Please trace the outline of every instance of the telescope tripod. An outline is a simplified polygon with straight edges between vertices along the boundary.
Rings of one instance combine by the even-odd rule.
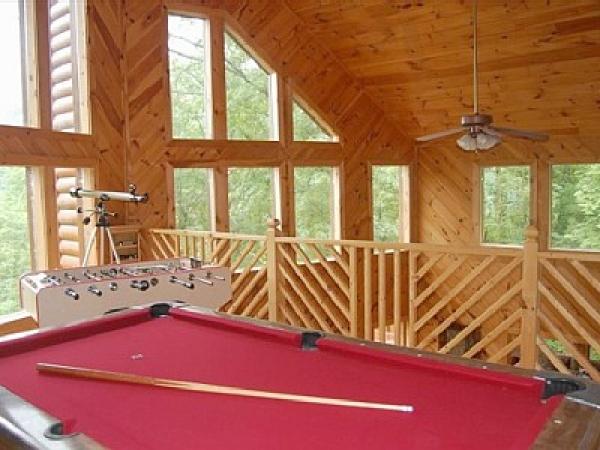
[[[91,253],[97,238],[98,233],[100,233],[99,244],[100,242],[100,251],[98,259],[98,265],[104,265],[104,260],[106,240],[108,241],[110,253],[115,263],[120,265],[120,258],[117,252],[110,227],[109,216],[115,217],[118,213],[110,212],[106,209],[103,201],[101,199],[97,204],[94,210],[85,210],[92,213],[83,219],[85,225],[90,224],[92,215],[97,215],[98,219],[93,229],[88,238],[82,263],[83,267],[87,267]],[[83,213],[83,210],[79,207],[78,212]]]

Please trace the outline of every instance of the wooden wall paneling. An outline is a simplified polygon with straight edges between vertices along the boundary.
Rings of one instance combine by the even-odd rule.
[[[482,196],[481,183],[482,167],[478,164],[473,164],[472,175],[472,214],[473,228],[472,245],[478,245],[482,242],[483,233],[481,217],[482,212]]]
[[[376,157],[404,158],[409,160],[412,147],[392,123],[381,119],[381,111],[330,53],[304,32],[297,16],[281,1],[265,1],[229,2],[217,5],[214,1],[188,7],[197,12],[199,7],[216,22],[215,33],[219,27],[219,14],[232,14],[224,19],[229,27],[259,53],[259,58],[276,71],[281,79],[278,86],[285,87],[287,78],[316,112],[331,124],[340,135],[342,144],[291,143],[291,109],[289,89],[279,89],[287,95],[280,97],[279,104],[284,130],[281,143],[238,143],[223,141],[170,141],[163,130],[168,129],[168,89],[165,44],[158,41],[166,16],[165,4],[158,0],[144,3],[145,9],[138,2],[127,2],[127,31],[126,50],[129,135],[127,145],[128,172],[133,180],[143,173],[149,183],[140,188],[151,192],[149,205],[137,209],[136,217],[130,215],[130,220],[149,226],[166,225],[164,211],[166,203],[160,179],[153,174],[153,167],[168,162],[177,166],[200,163],[233,165],[240,164],[281,166],[291,161],[314,162],[333,161],[335,166],[343,167],[342,184],[354,194],[349,201],[352,207],[345,207],[343,237],[368,237],[371,219],[363,213],[359,216],[355,212],[364,210],[368,186],[363,176],[369,151]],[[167,2],[166,7],[184,11],[188,2]],[[292,190],[283,188],[283,204],[291,205]],[[144,57],[151,69],[143,72],[139,63]],[[218,107],[215,111],[216,121],[220,120]],[[214,78],[221,75],[213,72],[213,89],[215,89]],[[284,183],[286,168],[280,171]],[[164,55],[162,62],[157,56]],[[222,200],[216,204],[226,205]],[[216,220],[223,225],[225,220]],[[217,103],[224,103],[217,97]]]
[[[540,248],[545,248],[548,244],[550,213],[550,191],[549,168],[552,163],[600,162],[599,136],[553,136],[547,143],[535,143],[514,139],[505,142],[490,152],[477,155],[465,153],[457,148],[451,139],[445,140],[435,143],[419,146],[419,182],[417,186],[419,241],[431,243],[451,243],[456,244],[479,243],[477,227],[478,214],[473,207],[477,193],[471,189],[478,189],[477,172],[468,167],[486,165],[528,164],[536,168],[531,173],[535,175],[532,202],[535,214],[531,214],[539,230]]]
[[[88,1],[88,18],[87,27],[89,39],[88,52],[90,85],[91,129],[95,152],[99,165],[96,174],[96,188],[101,190],[118,191],[125,191],[129,181],[136,183],[136,179],[127,180],[124,145],[125,134],[124,79],[123,49],[124,45],[124,12],[122,2],[108,2]],[[119,224],[125,223],[127,206],[124,202],[111,202],[110,208],[119,214],[113,222]]]
[[[167,13],[161,1],[130,1],[125,3],[126,31],[125,49],[126,71],[126,108],[129,126],[126,145],[127,172],[129,180],[137,184],[140,191],[149,193],[149,202],[129,209],[129,222],[141,224],[145,227],[165,226],[168,221],[167,198],[163,175],[165,170],[164,149],[167,139],[167,122],[170,110],[168,92],[168,63],[166,59]]]
[[[0,163],[7,164],[36,165],[44,166],[48,165],[63,166],[69,164],[80,167],[93,167],[96,163],[97,159],[94,149],[92,138],[88,136],[71,133],[61,133],[44,130],[0,125]]]

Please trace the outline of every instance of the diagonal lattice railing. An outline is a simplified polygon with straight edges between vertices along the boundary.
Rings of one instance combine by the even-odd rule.
[[[538,283],[540,307],[539,316],[539,325],[540,331],[537,341],[540,352],[539,367],[554,369],[564,373],[581,374],[589,376],[596,381],[600,381],[600,256],[587,254],[555,253],[541,253],[539,258],[540,274]]]
[[[150,243],[149,247],[152,258],[159,259],[177,257],[195,257],[208,263],[229,267],[232,273],[232,299],[221,308],[222,311],[234,314],[267,319],[267,296],[266,255],[265,236],[257,236],[187,230],[152,229],[147,232],[145,238]]]
[[[518,360],[519,356],[523,301],[521,276],[523,260],[519,251],[487,249],[470,254],[468,249],[422,246],[423,250],[410,250],[410,300],[408,342],[411,346],[441,353],[447,353],[494,362],[511,363]]]
[[[600,381],[600,255],[587,252],[538,252],[536,229],[529,228],[524,248],[461,247],[340,240],[321,240],[279,236],[272,225],[263,236],[254,236],[181,230],[148,230],[144,235],[145,256],[157,259],[178,256],[191,256],[232,268],[233,298],[221,309],[230,313],[262,318],[349,336],[508,364],[551,369],[588,376]]]

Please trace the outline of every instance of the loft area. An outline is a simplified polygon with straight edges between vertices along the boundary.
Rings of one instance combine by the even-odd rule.
[[[5,28],[17,44],[4,50],[15,68],[1,86],[8,102],[3,112],[4,162],[0,175],[2,203],[10,213],[3,225],[2,313],[19,311],[18,277],[25,271],[78,266],[82,263],[85,238],[89,232],[76,208],[90,208],[90,200],[72,199],[67,192],[73,187],[121,190],[131,181],[150,193],[149,205],[110,205],[119,214],[113,223],[124,226],[125,260],[148,259],[156,251],[141,238],[135,246],[132,234],[167,228],[264,236],[268,217],[278,218],[280,235],[323,240],[351,239],[458,246],[523,246],[525,228],[532,223],[537,228],[540,251],[596,251],[600,246],[600,231],[596,225],[599,167],[593,130],[581,118],[590,95],[580,94],[598,75],[590,70],[598,60],[586,52],[594,41],[590,21],[596,11],[589,1],[575,7],[553,6],[540,18],[521,8],[480,8],[482,76],[510,83],[512,71],[537,70],[544,65],[555,69],[545,78],[532,80],[516,92],[545,98],[548,94],[526,89],[537,81],[555,96],[552,108],[560,104],[558,91],[572,92],[564,106],[581,101],[579,116],[572,115],[580,131],[565,130],[551,111],[544,126],[533,119],[531,126],[554,134],[549,142],[531,144],[517,139],[506,140],[498,150],[469,156],[457,150],[450,141],[414,145],[410,138],[435,130],[421,118],[408,128],[393,103],[406,100],[404,89],[417,89],[428,111],[427,83],[450,95],[456,92],[447,82],[465,82],[469,71],[454,69],[427,82],[408,75],[409,66],[387,64],[367,44],[380,30],[357,29],[357,57],[347,54],[351,44],[335,42],[330,33],[349,36],[352,10],[333,7],[286,5],[282,14],[290,24],[305,21],[312,28],[285,51],[276,47],[277,31],[260,32],[246,10],[238,18],[231,10],[190,5],[186,12],[168,8],[156,25],[167,37],[142,43],[149,33],[127,25],[124,38],[102,34],[103,27],[124,27],[109,20],[127,11],[92,5],[89,14],[98,12],[98,21],[90,21],[79,2],[49,2],[46,6],[16,1],[3,3]],[[577,60],[557,52],[556,60],[547,62],[513,29],[513,39],[522,39],[522,53],[534,55],[533,63],[503,56],[508,69],[493,65],[490,51],[509,52],[484,25],[502,18],[511,11],[540,39],[554,26],[559,36],[575,36],[585,42],[578,56],[592,77],[582,85],[571,68]],[[448,5],[390,13],[402,24],[417,11],[461,18],[456,27],[469,17],[465,5]],[[573,289],[583,292],[594,287],[595,265],[590,265],[591,276],[564,272],[564,277],[582,276]],[[380,46],[391,45],[400,62],[412,44],[387,38]],[[481,86],[481,102],[502,106],[500,97],[494,100],[495,84]],[[153,71],[143,70],[162,47],[165,54]],[[551,339],[547,344],[562,356],[565,344]],[[384,7],[364,10],[373,19],[384,13]],[[399,82],[398,96],[380,97]],[[584,354],[597,355],[594,336]],[[570,41],[555,38],[567,55]],[[325,27],[311,14],[326,14]],[[463,44],[456,35],[448,52]],[[127,91],[114,80],[127,80]],[[48,31],[39,18],[48,16]],[[408,25],[420,37],[419,25]],[[90,54],[104,62],[95,66]],[[35,95],[36,86],[48,95]],[[305,256],[315,259],[314,249]],[[121,128],[119,117],[128,119]],[[567,17],[554,24],[561,13]],[[325,66],[326,72],[310,69]]]
[[[599,148],[600,6],[596,0],[499,2],[447,1],[420,2],[279,0],[178,1],[8,0],[0,2],[1,55],[7,65],[0,79],[0,204],[5,214],[0,226],[0,335],[42,327],[35,304],[23,299],[27,273],[53,273],[61,302],[97,297],[109,303],[109,284],[132,272],[127,288],[154,303],[184,288],[189,305],[205,295],[188,287],[219,283],[194,263],[220,267],[228,282],[217,309],[235,320],[255,319],[365,341],[368,350],[387,343],[391,352],[432,352],[443,361],[522,373],[518,370],[548,371],[592,385],[600,381],[600,152]],[[71,196],[72,188],[101,192],[126,192],[133,183],[148,202],[106,201],[115,250],[111,252],[94,217],[85,222],[99,199]],[[66,304],[50,311],[74,319],[91,319]],[[582,411],[565,412],[557,410],[580,423],[594,423]],[[98,241],[90,245],[90,269],[83,269],[86,247],[95,228]],[[569,448],[575,442],[542,438],[538,441]],[[483,120],[492,115],[493,122],[460,126],[461,120]],[[465,140],[482,144],[478,151],[466,150]],[[137,265],[159,266],[137,274]],[[443,132],[425,143],[421,137]]]

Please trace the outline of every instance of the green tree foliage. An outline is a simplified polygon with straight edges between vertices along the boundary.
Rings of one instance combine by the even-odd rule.
[[[20,167],[1,166],[0,171],[0,210],[3,214],[2,222],[0,226],[0,315],[16,311],[19,307],[19,293],[18,280],[23,273],[31,269],[30,243],[28,217],[27,180],[25,167]]]
[[[270,94],[270,76],[243,47],[230,34],[225,33],[225,57],[228,137],[232,139],[251,140],[270,140],[274,135]]]
[[[230,168],[228,177],[229,195],[228,199],[230,219],[230,232],[261,235],[265,234],[267,219],[274,216],[274,185],[273,180],[274,170],[270,168]]]
[[[552,209],[551,232],[551,246],[558,248],[581,249],[600,249],[600,164],[566,164],[552,166]]]
[[[483,243],[518,245],[524,241],[524,230],[529,223],[530,197],[530,175],[528,166],[507,166],[503,167],[490,167],[482,169],[482,189]]]
[[[174,170],[174,180],[176,212],[176,227],[182,229],[205,230],[209,230],[211,226],[209,180],[211,170],[204,168],[178,168]]]
[[[293,103],[293,137],[295,141],[333,141],[334,139],[332,135],[328,132],[301,106],[295,100]]]
[[[169,44],[171,91],[174,136],[181,138],[192,138],[205,137],[205,88],[205,62],[204,21],[200,19],[186,18],[170,15],[169,20]],[[225,59],[228,137],[232,139],[267,140],[273,136],[269,75],[231,35],[225,34]],[[265,234],[267,218],[274,215],[273,170],[268,168],[248,169],[235,168],[229,172],[230,231],[253,234]],[[177,228],[210,229],[208,202],[208,171],[200,173],[203,169],[177,169],[175,173],[175,203]],[[315,171],[302,171],[296,180],[297,186],[307,190],[308,200],[300,199],[298,205],[307,210],[307,217],[315,217],[315,225],[299,225],[303,233],[329,237],[331,233],[331,211],[330,207],[331,183],[321,168]],[[295,128],[301,140],[332,140],[330,136],[303,110],[296,105]],[[321,211],[318,216],[313,216],[311,212]],[[315,183],[320,187],[314,190]]]
[[[296,223],[296,236],[319,239],[333,239],[333,222],[332,218],[333,206],[333,169],[329,167],[299,167],[294,170],[295,209]]]
[[[177,138],[204,138],[209,137],[207,109],[208,84],[205,76],[207,55],[205,46],[206,26],[206,21],[202,19],[170,15],[168,20],[169,36],[169,55],[170,89],[172,112],[172,124],[173,136]]]
[[[401,222],[402,195],[401,188],[403,185],[403,168],[400,166],[372,166],[372,195],[373,215],[374,239],[378,241],[399,241]]]

